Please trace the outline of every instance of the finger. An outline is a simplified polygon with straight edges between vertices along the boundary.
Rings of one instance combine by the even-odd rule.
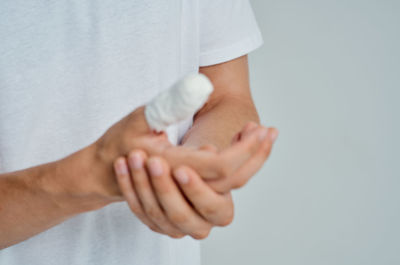
[[[233,137],[231,141],[231,145],[232,145],[240,140],[241,136],[241,132],[237,132],[239,133],[236,133]]]
[[[215,169],[218,173],[219,178],[228,178],[249,159],[255,154],[264,140],[267,134],[267,129],[263,127],[259,127],[251,132],[247,136],[231,146],[220,153],[217,160],[218,164],[217,168]]]
[[[242,129],[241,131],[236,134],[233,138],[231,142],[231,146],[232,145],[246,138],[249,134],[260,126],[260,125],[256,124],[258,123],[252,122],[248,122]]]
[[[213,189],[218,192],[223,193],[230,191],[230,190],[239,188],[245,185],[251,177],[255,175],[261,168],[269,156],[272,149],[273,144],[278,136],[278,131],[274,128],[269,128],[268,133],[266,138],[255,155],[252,157],[235,172],[228,178],[220,180],[210,180],[206,182]]]
[[[247,137],[252,132],[261,126],[261,125],[258,124],[254,122],[248,122],[243,128],[240,132],[240,138],[243,139]]]
[[[145,160],[147,159],[147,155],[143,151],[139,150],[135,150],[129,153],[128,162],[131,169],[131,173],[135,190],[143,209],[146,216],[162,230],[170,236],[175,238],[179,238],[185,235],[171,224],[163,212],[159,205],[152,189],[148,174],[144,166]]]
[[[204,220],[190,205],[180,191],[170,174],[169,166],[165,160],[160,157],[152,157],[146,162],[151,176],[151,180],[157,197],[169,220],[182,231],[197,239],[202,239],[208,236],[210,230],[212,225]],[[207,197],[202,199],[208,199]]]
[[[115,160],[114,165],[114,170],[117,177],[117,181],[120,189],[132,212],[146,225],[152,230],[156,232],[162,233],[162,231],[152,222],[146,216],[141,206],[133,187],[130,175],[128,169],[128,164],[125,157],[120,157]]]
[[[226,178],[230,176],[249,159],[253,156],[266,136],[267,129],[252,122],[246,125],[243,130],[239,140],[233,143],[231,146],[219,153],[213,154],[208,153],[204,154],[192,152],[181,158],[186,163],[181,163],[189,166],[201,175],[205,179],[217,179]]]
[[[278,136],[278,131],[274,128],[269,128],[268,130],[267,139],[262,143],[261,147],[254,156],[250,159],[241,167],[234,174],[232,177],[232,187],[230,188],[236,189],[241,187],[245,185],[249,179],[257,173],[261,168],[268,158],[272,149],[273,144]]]
[[[266,135],[266,128],[261,127],[252,131],[246,137],[219,153],[209,152],[205,150],[195,150],[192,148],[185,148],[184,146],[172,147],[165,149],[161,156],[168,158],[168,162],[172,168],[176,168],[178,166],[183,164],[189,166],[205,179],[216,179],[228,177],[248,159],[253,155],[258,148],[260,143]]]
[[[246,131],[245,137],[236,143],[219,153],[214,152],[210,152],[206,150],[197,150],[183,146],[166,146],[166,148],[158,150],[158,152],[154,152],[167,159],[168,164],[173,168],[183,164],[189,166],[205,179],[212,179],[225,178],[229,176],[241,166],[255,153],[266,134],[266,128],[262,127],[253,130],[254,126],[252,123]],[[157,148],[148,146],[148,149],[155,149]]]
[[[203,217],[208,221],[216,225],[225,226],[232,222],[234,213],[233,210],[233,202],[230,193],[222,194],[218,194],[207,185],[195,171],[190,168],[185,166],[182,166],[175,170],[174,171],[174,176],[186,197]]]
[[[174,146],[166,149],[164,151],[160,156],[165,157],[167,161],[171,168],[175,168],[183,164],[188,166],[194,169],[202,175],[206,176],[208,178],[218,178],[218,173],[215,169],[218,167],[218,163],[217,159],[219,155],[217,152],[211,152],[208,150],[194,148],[183,146]]]

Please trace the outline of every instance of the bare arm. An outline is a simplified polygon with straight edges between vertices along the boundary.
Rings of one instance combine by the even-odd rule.
[[[96,190],[95,182],[89,183],[92,181],[87,166],[94,164],[90,161],[94,156],[90,153],[94,150],[92,146],[84,149],[62,160],[15,172],[0,175],[0,249],[13,245],[58,224],[67,219],[77,214],[99,208],[106,205],[110,200],[103,196],[100,189]]]
[[[97,141],[91,145],[61,160],[20,171],[0,175],[0,249],[7,247],[27,239],[80,213],[100,208],[115,201],[122,200],[122,195],[114,175],[112,164],[118,156],[127,154],[132,149],[142,149],[150,155],[162,155],[170,165],[188,165],[205,177],[212,178],[217,175],[232,162],[239,165],[245,150],[253,150],[258,144],[254,137],[224,154],[216,154],[184,147],[177,147],[168,142],[165,136],[149,134],[149,129],[143,113],[144,108],[140,107],[115,124]]]
[[[100,208],[112,202],[123,200],[112,170],[112,163],[116,156],[136,146],[148,129],[143,114],[143,108],[138,108],[120,121],[115,124],[96,142],[60,160],[19,171],[4,174],[0,174],[0,250],[25,240],[58,224],[78,214]]]
[[[190,165],[203,176],[208,172],[218,171],[225,165],[214,161],[224,161],[223,156],[230,157],[230,161],[225,159],[227,164],[237,164],[244,152],[251,146],[258,146],[257,141],[249,139],[246,144],[229,152],[217,156],[189,150],[171,147],[172,152],[164,152],[160,146],[168,148],[169,144],[165,140],[155,138],[151,140],[145,135],[148,129],[143,114],[143,107],[135,111],[110,128],[97,142],[59,161],[15,172],[0,175],[0,249],[7,247],[27,239],[80,213],[100,208],[114,201],[123,200],[115,180],[112,168],[112,164],[116,157],[128,153],[130,149],[143,148],[153,155],[164,153],[168,162],[173,165]],[[184,145],[195,146],[211,143],[220,148],[224,148],[228,146],[233,135],[248,121],[258,121],[258,117],[250,95],[247,70],[247,57],[242,57],[227,63],[203,68],[200,70],[211,79],[215,86],[215,91],[207,104],[196,116],[193,128],[189,131],[184,140]],[[229,189],[232,181],[228,181],[225,185],[221,185],[221,190]],[[263,156],[259,163],[262,163],[267,158]],[[253,164],[250,168],[259,168]],[[244,171],[238,171],[242,176]],[[234,152],[235,156],[230,156]]]

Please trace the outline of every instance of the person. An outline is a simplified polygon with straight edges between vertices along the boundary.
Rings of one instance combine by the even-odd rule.
[[[212,227],[228,225],[233,219],[232,189],[242,187],[259,169],[267,158],[278,133],[276,129],[261,126],[249,89],[247,54],[261,45],[262,39],[249,3],[245,0],[154,1],[52,1],[34,0],[30,1],[1,1],[0,6],[0,247],[0,264],[14,265],[77,264],[175,264],[200,264],[198,239],[207,237]],[[201,72],[211,80],[215,89],[206,104],[193,118],[169,127],[166,134],[150,134],[143,113],[145,103],[179,79],[191,72]]]

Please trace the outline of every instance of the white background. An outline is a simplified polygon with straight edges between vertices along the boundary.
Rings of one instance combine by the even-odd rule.
[[[391,265],[400,264],[400,142],[398,138],[400,133],[400,1],[392,0],[254,0],[252,4],[265,41],[264,46],[250,55],[251,82],[256,103],[264,124],[277,126],[281,133],[269,161],[245,188],[234,193],[236,205],[236,216],[232,225],[226,228],[213,230],[210,237],[203,242],[203,265],[268,265]]]

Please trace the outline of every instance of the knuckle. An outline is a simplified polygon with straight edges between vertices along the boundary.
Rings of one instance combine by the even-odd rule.
[[[152,180],[152,181],[155,185],[153,186],[158,186],[155,188],[157,193],[162,196],[164,196],[170,194],[172,191],[170,186],[162,182],[162,176],[159,176],[161,177],[157,180]]]
[[[149,174],[148,176],[148,180],[150,184],[150,188],[154,189],[154,192],[157,194],[163,195],[171,192],[171,188],[167,181],[167,177],[170,177],[163,174],[156,177],[153,176]]]
[[[269,145],[264,148],[263,149],[261,153],[261,155],[260,153],[262,159],[265,160],[268,158],[271,148],[271,146]]]
[[[186,214],[182,213],[174,213],[169,216],[170,221],[176,224],[183,224],[187,222],[188,220],[188,216]]]
[[[248,121],[250,122],[247,122],[244,128],[245,131],[249,130],[258,126],[258,124],[253,121]]]
[[[177,239],[181,238],[185,236],[184,234],[177,234],[176,233],[168,235],[172,238]]]
[[[183,190],[187,193],[188,197],[197,198],[205,197],[205,191],[203,186],[198,185],[198,181],[199,181],[194,178],[190,178],[190,181],[186,182],[183,188],[182,186],[182,190]],[[203,180],[199,180],[201,181]]]
[[[236,179],[233,183],[232,187],[233,189],[237,189],[242,187],[247,183],[248,179],[244,177],[240,177]]]
[[[150,219],[154,220],[158,222],[161,222],[163,220],[163,216],[161,212],[157,209],[154,207],[150,207],[146,209],[146,213],[150,218]]]
[[[136,191],[140,191],[138,190],[145,191],[151,189],[151,188],[147,175],[143,174],[142,174],[139,172],[133,172],[135,173],[131,174],[133,183],[134,183],[134,187],[136,188]]]
[[[233,211],[230,211],[221,221],[218,225],[224,227],[229,225],[233,222],[234,216]]]
[[[272,149],[272,145],[270,144],[268,144],[264,149],[262,153],[263,153],[263,158],[266,159],[268,158]]]
[[[140,206],[135,203],[128,203],[129,207],[134,214],[139,218],[140,218],[144,217],[144,213],[141,208]]]
[[[217,180],[219,181],[209,182],[208,181],[208,185],[218,193],[223,194],[230,191],[232,188],[230,183],[226,180]]]
[[[159,228],[153,225],[150,225],[149,228],[151,230],[154,232],[160,233],[160,230],[158,229]]]
[[[205,216],[210,217],[216,215],[218,212],[218,210],[215,204],[211,205],[210,205],[201,209],[200,208],[200,212],[202,212]]]
[[[208,230],[203,230],[192,234],[191,237],[195,239],[200,240],[207,238],[210,232],[210,229],[206,229]]]

